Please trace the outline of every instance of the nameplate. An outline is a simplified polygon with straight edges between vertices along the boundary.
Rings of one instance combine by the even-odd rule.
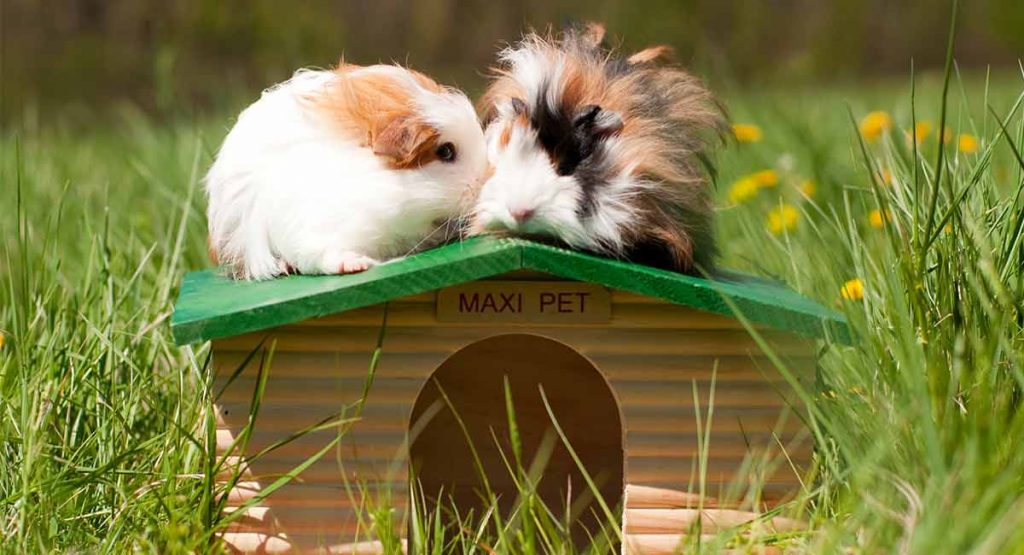
[[[593,324],[610,322],[611,304],[609,291],[601,286],[587,283],[571,282],[538,282],[478,281],[440,290],[437,296],[436,312],[438,320],[444,322],[570,324]]]

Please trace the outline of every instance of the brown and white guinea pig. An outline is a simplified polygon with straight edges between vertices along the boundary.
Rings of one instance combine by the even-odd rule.
[[[209,203],[208,214],[211,252],[239,278],[261,279],[291,272],[329,274],[359,272],[380,260],[406,255],[432,235],[437,221],[458,216],[468,190],[479,185],[487,168],[484,133],[471,102],[459,91],[442,86],[420,73],[394,65],[357,66],[343,63],[333,71],[301,70],[290,79],[264,92],[259,100],[242,112],[224,142],[205,180]]]
[[[485,116],[488,156],[494,171],[479,191],[469,224],[471,234],[497,232],[548,238],[573,248],[689,273],[710,269],[715,254],[708,180],[702,160],[711,142],[724,129],[724,117],[705,86],[679,67],[661,63],[669,48],[652,47],[624,59],[602,45],[605,28],[595,23],[581,29],[569,29],[556,38],[532,33],[500,53],[493,80],[480,102]]]

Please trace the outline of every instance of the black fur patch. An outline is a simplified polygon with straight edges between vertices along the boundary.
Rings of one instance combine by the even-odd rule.
[[[550,82],[544,81],[539,89],[534,109],[530,116],[531,125],[537,132],[540,143],[551,159],[557,173],[563,176],[572,174],[581,161],[589,155],[581,136],[577,133],[574,124],[575,115],[569,113],[560,106],[553,106],[548,103],[548,90],[551,86]]]
[[[539,89],[533,111],[530,115],[530,124],[536,130],[540,144],[548,155],[558,175],[564,176],[572,175],[580,185],[583,195],[578,210],[580,217],[590,216],[596,208],[595,191],[612,177],[611,161],[600,152],[610,129],[595,129],[595,122],[601,111],[600,107],[591,105],[570,109],[564,106],[552,106],[548,101],[549,82],[544,82]],[[618,128],[611,128],[610,133],[617,132]],[[622,121],[614,116],[613,120]]]

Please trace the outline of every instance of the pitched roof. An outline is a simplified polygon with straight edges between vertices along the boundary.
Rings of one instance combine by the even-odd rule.
[[[180,345],[252,332],[366,306],[518,270],[532,270],[563,278],[593,283],[727,316],[741,315],[750,322],[810,337],[829,336],[844,342],[850,341],[845,317],[779,284],[738,274],[728,279],[710,280],[581,253],[519,239],[476,238],[441,247],[374,267],[363,273],[340,276],[291,276],[265,281],[235,281],[212,269],[187,273],[179,295],[172,320],[173,336]]]

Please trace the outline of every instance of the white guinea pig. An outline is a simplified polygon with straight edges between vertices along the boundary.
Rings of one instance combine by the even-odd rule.
[[[703,159],[710,138],[723,129],[723,115],[699,81],[679,68],[658,63],[668,48],[654,47],[624,58],[601,46],[605,29],[593,23],[584,30],[570,29],[558,37],[531,34],[501,53],[494,78],[481,103],[486,114],[488,153],[494,172],[480,189],[470,225],[470,233],[511,233],[550,239],[574,248],[684,272],[710,270],[715,249],[712,232],[712,213]]]
[[[259,100],[242,112],[224,142],[206,178],[211,255],[239,278],[262,279],[294,271],[310,274],[358,273],[380,260],[407,255],[437,230],[436,221],[456,216],[468,190],[478,185],[487,168],[484,136],[472,104],[463,93],[437,84],[425,75],[394,65],[357,66],[343,63],[333,71],[299,70],[291,79],[264,92]]]

